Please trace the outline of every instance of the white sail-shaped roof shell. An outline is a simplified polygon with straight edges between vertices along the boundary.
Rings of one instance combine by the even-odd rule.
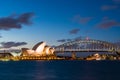
[[[49,46],[45,46],[45,52],[47,55],[50,54],[50,47]]]
[[[45,42],[41,42],[37,44],[33,47],[32,51],[33,50],[36,51],[34,52],[38,54],[42,54],[42,53],[46,44]]]

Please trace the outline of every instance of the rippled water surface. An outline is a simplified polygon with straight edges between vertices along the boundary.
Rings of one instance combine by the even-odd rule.
[[[120,61],[74,61],[71,60],[67,61],[61,61],[63,60],[57,61],[58,60],[54,61],[16,61],[0,62],[0,80],[120,80]]]

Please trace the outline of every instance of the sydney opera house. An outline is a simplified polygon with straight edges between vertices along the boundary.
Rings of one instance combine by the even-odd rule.
[[[46,45],[46,42],[41,42],[37,43],[35,46],[34,45],[32,49],[24,48],[22,48],[20,54],[16,56],[12,56],[12,54],[10,53],[1,53],[0,56],[0,60],[5,61],[12,60],[16,61],[23,60],[53,60],[60,59],[62,58],[58,58],[54,53],[55,49],[51,47]]]
[[[52,47],[46,45],[46,42],[41,42],[37,43],[32,49],[25,48],[22,48],[22,51],[21,56],[43,56],[54,55],[54,48],[50,48]]]

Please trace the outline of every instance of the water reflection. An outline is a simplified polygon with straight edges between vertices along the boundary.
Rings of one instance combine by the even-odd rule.
[[[4,62],[0,62],[0,80],[119,80],[120,78],[119,73],[120,75],[120,61],[78,61],[72,60],[74,61],[69,60],[63,61],[59,60],[61,61],[21,61],[13,62],[15,61]]]

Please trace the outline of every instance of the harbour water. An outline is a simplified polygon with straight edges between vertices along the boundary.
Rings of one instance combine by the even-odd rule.
[[[54,60],[52,61],[12,61],[0,62],[0,80],[120,80],[120,61],[118,60],[109,61],[111,60],[96,61],[92,61],[76,60]]]

